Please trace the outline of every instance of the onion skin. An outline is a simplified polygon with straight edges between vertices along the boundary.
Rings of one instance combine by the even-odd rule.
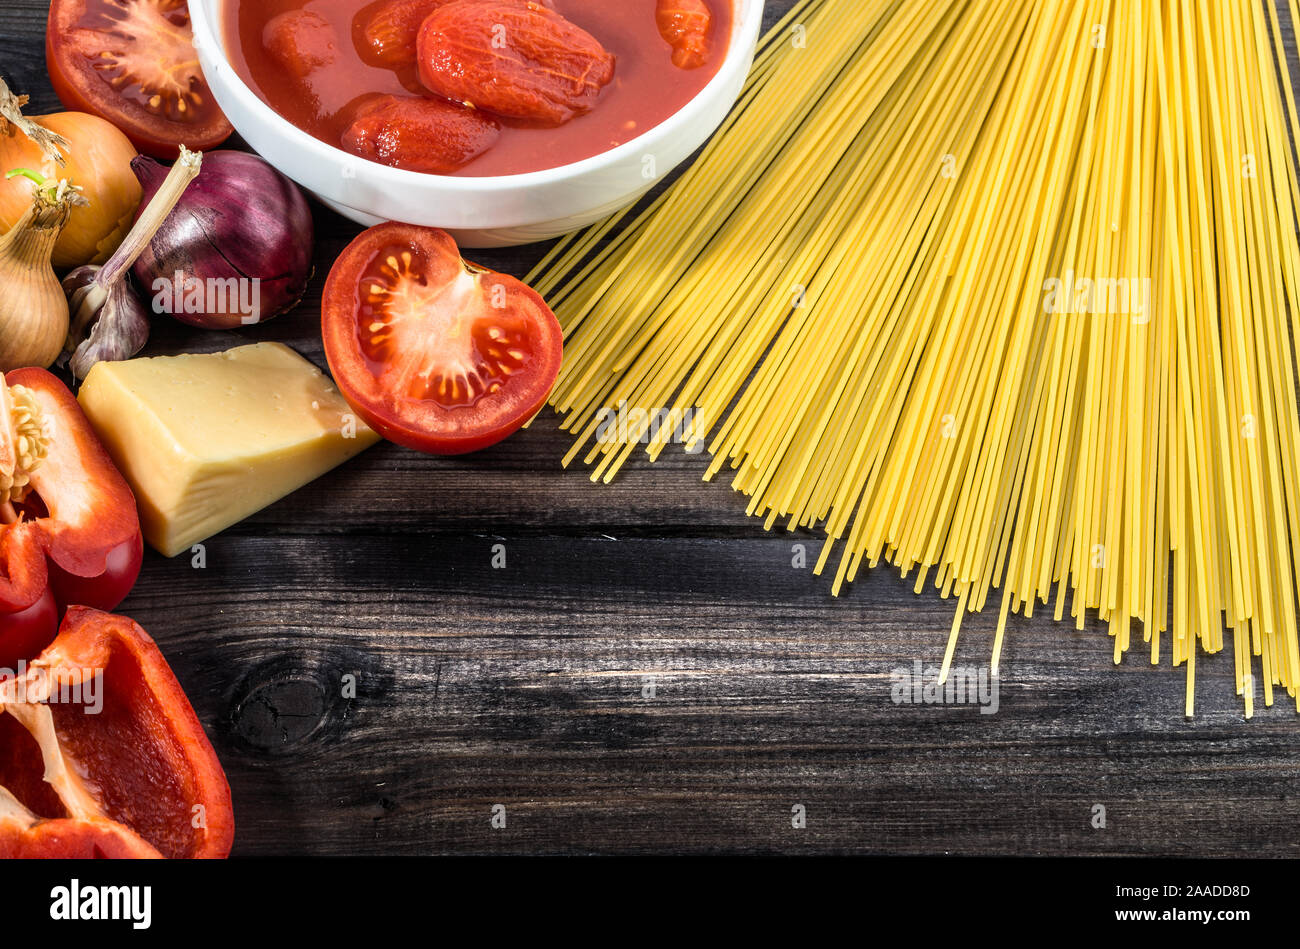
[[[132,223],[142,198],[142,189],[129,167],[137,152],[125,135],[104,119],[83,113],[67,112],[30,118],[34,122],[67,139],[66,164],[59,166],[45,157],[40,148],[16,127],[0,118],[0,175],[17,167],[37,170],[52,180],[65,179],[81,188],[90,205],[73,208],[70,219],[54,248],[52,263],[58,272],[87,264],[102,264],[117,249]],[[0,233],[11,229],[30,207],[34,184],[26,178],[0,180]]]
[[[50,256],[57,238],[67,223],[72,205],[72,194],[63,182],[54,193],[44,189],[35,194],[28,211],[18,223],[0,238],[0,373],[28,367],[47,368],[55,362],[62,347],[61,339],[68,333],[70,315],[66,298],[50,263]]]
[[[207,329],[231,329],[263,322],[292,308],[303,296],[310,276],[314,234],[311,210],[299,188],[258,156],[237,151],[216,151],[204,155],[202,170],[135,264],[132,272],[142,293],[157,313],[165,313],[185,323]],[[210,297],[196,309],[195,298],[187,291],[196,286],[227,285],[233,280],[244,286],[244,300],[256,298],[257,309],[249,314],[234,306],[212,307],[222,299]],[[131,166],[144,188],[144,205],[153,196],[168,170],[150,158],[138,157]],[[258,280],[255,296],[249,285]]]

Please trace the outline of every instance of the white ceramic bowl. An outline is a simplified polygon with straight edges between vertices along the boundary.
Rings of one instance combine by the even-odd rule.
[[[430,175],[396,169],[370,162],[319,141],[281,117],[245,84],[225,55],[220,0],[189,0],[196,45],[205,76],[220,106],[244,140],[270,163],[343,215],[366,226],[390,220],[446,229],[465,247],[509,246],[548,239],[584,227],[632,203],[697,150],[719,126],[739,96],[748,75],[761,26],[764,0],[732,0],[735,11],[731,42],[722,66],[706,87],[678,113],[637,138],[601,155],[557,168],[519,175],[475,178]]]

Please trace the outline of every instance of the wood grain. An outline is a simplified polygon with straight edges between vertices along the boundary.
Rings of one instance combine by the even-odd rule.
[[[888,853],[1300,855],[1296,712],[1281,705],[1246,723],[1233,693],[1230,655],[1198,661],[1198,716],[1182,718],[1183,670],[1153,669],[1137,654],[1115,668],[1104,628],[1076,632],[1042,617],[1011,622],[997,715],[966,707],[895,705],[890,671],[940,661],[953,606],[880,570],[834,600],[827,581],[794,566],[798,544],[815,560],[816,536],[764,533],[725,484],[700,484],[703,460],[669,452],[658,465],[633,464],[614,486],[597,486],[558,463],[569,441],[544,417],[529,431],[471,459],[437,460],[384,445],[207,543],[205,567],[149,554],[137,589],[122,608],[157,637],[213,739],[235,791],[238,855],[497,853]],[[322,363],[317,321],[322,275],[357,228],[315,205],[320,240],[314,288],[295,312],[263,328],[217,335],[159,323],[149,352],[209,351],[252,340],[280,339]],[[9,0],[0,11],[0,72],[40,112],[58,109],[43,66],[44,2]],[[956,662],[979,667],[987,662],[995,616],[968,620]],[[480,254],[485,264],[522,275],[543,248]],[[806,808],[807,827],[792,827],[794,806]],[[1090,825],[1097,804],[1106,808],[1106,828]],[[497,804],[505,806],[505,828],[490,823]],[[790,5],[769,0],[769,18]]]

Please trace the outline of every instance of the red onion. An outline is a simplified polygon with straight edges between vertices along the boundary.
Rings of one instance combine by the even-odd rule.
[[[291,309],[302,297],[310,276],[313,241],[313,222],[310,207],[297,186],[256,155],[234,151],[218,151],[205,154],[201,172],[135,264],[133,272],[142,293],[157,313],[166,313],[183,322],[209,329],[226,329],[262,322]],[[144,189],[144,206],[163,181],[168,170],[150,158],[139,156],[131,164]]]

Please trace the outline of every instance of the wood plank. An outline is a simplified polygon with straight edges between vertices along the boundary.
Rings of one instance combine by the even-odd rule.
[[[530,430],[477,457],[435,460],[385,445],[205,544],[206,566],[149,554],[139,586],[122,609],[154,633],[186,687],[226,766],[236,798],[239,854],[809,852],[1057,854],[1290,855],[1300,854],[1295,710],[1279,706],[1243,724],[1228,655],[1198,660],[1198,717],[1182,718],[1182,670],[1150,669],[1137,653],[1115,668],[1105,630],[1093,623],[1082,634],[1042,616],[1011,621],[996,715],[971,707],[895,704],[890,674],[941,660],[954,605],[880,570],[834,600],[827,581],[793,565],[796,543],[814,560],[820,541],[809,532],[764,534],[726,483],[701,485],[702,459],[670,450],[656,466],[636,462],[610,487],[558,466],[569,440],[543,418]],[[207,351],[264,339],[282,340],[323,365],[317,325],[322,275],[357,228],[315,204],[320,239],[313,287],[296,311],[264,327],[218,335],[159,321],[149,352]],[[0,14],[0,70],[39,112],[58,109],[43,64],[44,0],[10,0]],[[977,670],[988,661],[995,616],[968,619],[956,661]],[[482,254],[489,266],[522,275],[543,250],[533,248]],[[507,827],[490,827],[492,805],[506,805]],[[790,826],[796,803],[808,810],[805,830]],[[1096,803],[1106,806],[1106,829],[1090,826]],[[790,6],[789,0],[768,0],[769,19]],[[504,545],[506,567],[491,565],[497,544]],[[347,675],[356,676],[356,696],[344,696]],[[1292,72],[1300,72],[1288,30]]]

